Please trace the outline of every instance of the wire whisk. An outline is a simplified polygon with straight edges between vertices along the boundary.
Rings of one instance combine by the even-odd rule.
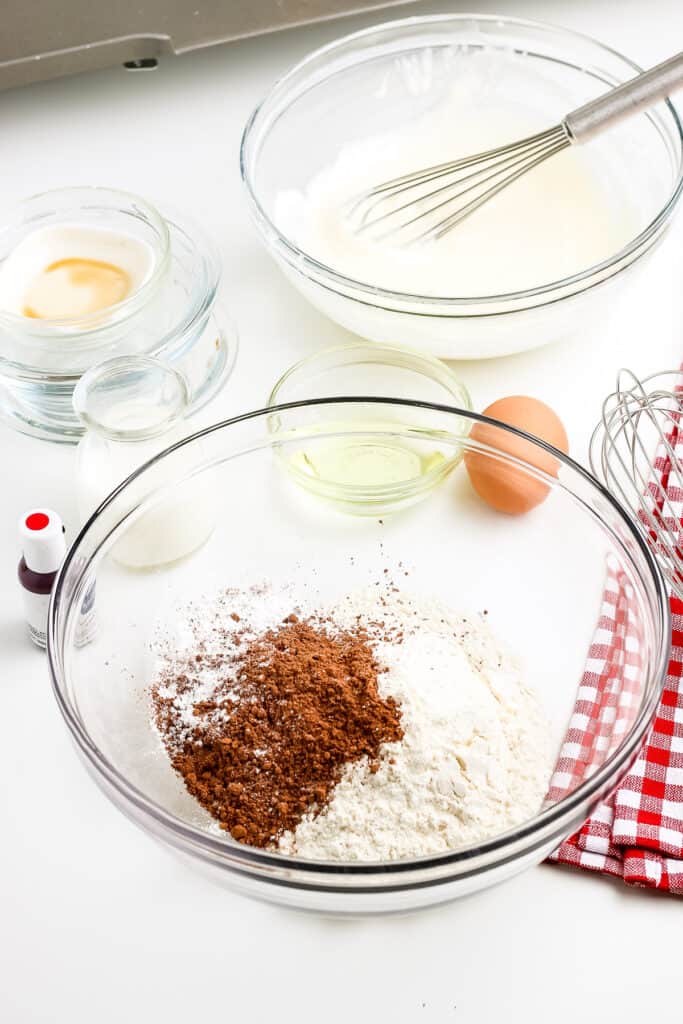
[[[561,123],[535,135],[470,156],[417,170],[378,184],[354,198],[346,211],[347,221],[353,231],[377,241],[391,240],[401,245],[440,239],[473,213],[520,178],[571,145],[583,143],[625,118],[646,108],[683,85],[683,52],[619,86],[565,116]]]
[[[628,370],[620,370],[616,390],[604,401],[601,421],[590,440],[590,469],[635,517],[674,592],[683,599],[683,374],[680,370],[657,373],[641,380]]]

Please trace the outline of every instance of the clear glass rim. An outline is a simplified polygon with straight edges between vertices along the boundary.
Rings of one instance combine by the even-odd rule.
[[[363,396],[347,396],[330,399],[313,399],[256,410],[216,423],[185,438],[156,455],[122,482],[89,518],[70,547],[56,579],[48,611],[47,652],[51,684],[58,706],[77,747],[96,773],[130,805],[163,828],[167,841],[227,870],[258,876],[265,883],[303,889],[365,893],[443,883],[445,870],[453,870],[452,878],[479,872],[532,852],[544,843],[558,839],[581,807],[606,791],[630,766],[656,711],[664,687],[670,648],[671,617],[668,594],[662,573],[637,525],[613,496],[587,469],[551,445],[517,428],[466,409],[434,403]],[[659,649],[648,682],[651,691],[623,743],[591,777],[562,799],[520,826],[478,844],[440,854],[390,862],[338,862],[311,860],[246,846],[185,823],[148,798],[108,761],[86,732],[70,706],[60,663],[60,634],[58,618],[66,577],[73,565],[82,585],[90,564],[79,554],[79,546],[102,512],[114,503],[121,493],[170,454],[238,424],[261,418],[267,434],[267,417],[274,412],[356,403],[432,410],[491,426],[541,448],[577,475],[607,502],[645,561],[656,596],[650,611],[659,626]],[[406,877],[412,872],[431,872],[433,877],[417,883]],[[290,874],[285,880],[259,868],[285,870]],[[539,476],[537,468],[521,459],[513,460]],[[477,446],[493,453],[500,450],[485,443]],[[555,479],[554,484],[573,494],[573,490]],[[64,618],[67,623],[71,608],[67,607]],[[351,879],[360,885],[355,890]]]
[[[104,186],[70,186],[37,193],[22,200],[11,209],[10,214],[39,201],[82,193],[105,200],[105,196],[114,202],[118,199],[127,204],[138,204],[155,229],[161,240],[160,250],[155,255],[155,265],[149,277],[130,295],[105,309],[84,316],[49,319],[43,318],[27,321],[26,317],[0,309],[0,326],[6,325],[20,334],[31,335],[36,338],[46,338],[54,343],[55,331],[60,336],[67,329],[72,327],[74,338],[70,337],[70,345],[81,336],[87,338],[97,334],[98,327],[109,327],[113,321],[119,324],[125,321],[146,303],[150,294],[154,292],[168,269],[170,262],[170,236],[167,222],[153,204],[137,194]],[[103,325],[102,318],[105,313],[108,319]]]
[[[118,356],[95,365],[82,375],[73,393],[73,408],[87,429],[112,440],[135,442],[158,437],[185,417],[189,410],[191,402],[189,386],[185,377],[178,369],[161,360],[145,356]],[[109,388],[117,389],[129,374],[153,376],[159,380],[163,378],[173,387],[172,401],[152,420],[144,427],[113,427],[93,413],[91,397],[93,389],[105,385]]]
[[[306,253],[280,231],[260,202],[250,174],[248,151],[266,105],[272,102],[281,90],[316,61],[356,42],[361,43],[375,35],[404,29],[408,31],[423,26],[450,25],[471,22],[554,33],[559,36],[588,43],[623,62],[637,74],[644,69],[615,49],[604,44],[589,35],[535,20],[482,14],[457,13],[444,15],[415,16],[382,23],[347,35],[313,51],[276,81],[269,92],[253,111],[244,128],[240,148],[240,172],[252,217],[265,239],[272,239],[292,267],[303,274],[309,270],[322,286],[357,301],[364,301],[348,294],[349,289],[363,294],[366,304],[387,310],[422,316],[452,316],[473,317],[498,316],[550,304],[592,287],[616,275],[647,251],[669,219],[683,191],[683,127],[676,110],[670,100],[665,101],[679,145],[678,171],[672,192],[657,216],[632,240],[609,258],[566,278],[529,289],[494,295],[466,296],[428,296],[397,291],[372,285],[344,275]],[[407,311],[400,306],[409,302],[419,307],[444,307],[452,312],[441,314],[420,309]],[[475,306],[496,306],[503,308],[476,312]]]
[[[301,372],[313,368],[315,364],[328,357],[363,350],[377,356],[377,360],[390,365],[400,366],[400,362],[392,361],[392,355],[412,361],[415,366],[405,367],[423,375],[441,386],[468,409],[472,409],[471,397],[465,384],[445,362],[432,355],[409,347],[369,341],[361,339],[324,348],[300,359],[286,370],[275,383],[267,400],[268,407],[277,405],[279,392]]]

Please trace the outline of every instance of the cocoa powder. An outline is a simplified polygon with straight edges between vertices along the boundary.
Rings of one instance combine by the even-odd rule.
[[[272,846],[284,832],[295,829],[306,812],[317,813],[325,807],[345,765],[367,757],[372,772],[377,770],[382,744],[401,740],[400,708],[394,698],[382,698],[378,690],[379,668],[364,630],[339,632],[328,621],[300,620],[291,614],[279,628],[243,643],[238,633],[225,636],[225,656],[213,656],[215,672],[225,671],[226,679],[215,687],[211,699],[194,704],[195,728],[179,734],[175,728],[174,698],[166,695],[169,687],[157,683],[153,695],[157,725],[175,770],[181,775],[188,790],[236,841],[260,847]],[[192,688],[191,675],[185,670],[168,679],[176,696]]]

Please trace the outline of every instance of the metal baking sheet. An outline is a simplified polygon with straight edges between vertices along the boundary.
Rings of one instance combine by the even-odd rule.
[[[307,23],[398,4],[407,0],[118,0],[111,5],[92,0],[64,0],[59,5],[52,0],[4,0],[2,7],[2,30],[0,34],[0,89],[65,75],[118,65],[154,66],[157,61],[215,44]]]

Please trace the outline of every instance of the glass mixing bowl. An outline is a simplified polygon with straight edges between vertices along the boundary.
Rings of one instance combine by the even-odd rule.
[[[445,358],[487,358],[529,349],[576,334],[610,309],[617,289],[660,237],[669,222],[683,187],[683,136],[676,110],[667,101],[625,122],[586,146],[612,203],[629,210],[635,224],[631,241],[609,258],[567,277],[514,293],[458,297],[457,281],[451,294],[440,297],[392,291],[371,280],[354,280],[316,258],[316,253],[303,251],[277,221],[276,199],[281,190],[303,191],[314,175],[334,162],[343,147],[385,132],[399,131],[439,106],[459,81],[460,72],[472,55],[487,54],[486,94],[520,104],[541,130],[556,124],[571,110],[641,70],[627,58],[581,34],[536,23],[509,18],[461,14],[400,20],[352,34],[311,54],[279,81],[248,121],[242,141],[241,168],[250,210],[267,248],[294,285],[318,308],[352,332],[375,341],[406,344]]]
[[[465,410],[395,399],[319,399],[277,408],[288,417],[292,435],[270,433],[268,409],[217,424],[169,448],[130,477],[102,503],[73,544],[56,581],[49,617],[48,647],[50,671],[58,705],[84,764],[106,796],[130,819],[193,866],[243,893],[300,908],[349,914],[406,910],[443,901],[489,886],[543,860],[585,817],[630,766],[659,701],[668,654],[669,612],[664,582],[635,524],[591,475],[559,452],[556,478],[504,453],[507,438],[521,433]],[[154,663],[149,645],[156,622],[166,622],[175,606],[226,587],[294,580],[328,601],[381,578],[387,564],[405,567],[407,590],[436,597],[464,612],[487,612],[492,631],[518,656],[546,711],[554,753],[560,749],[599,616],[607,559],[622,575],[634,632],[625,669],[615,664],[610,682],[612,698],[631,709],[628,727],[597,753],[592,776],[571,783],[537,815],[511,831],[442,855],[384,863],[335,863],[300,859],[239,844],[216,827],[173,772],[150,720],[149,686]],[[322,413],[341,424],[357,411],[372,419],[379,408],[396,433],[419,445],[426,415],[455,451],[477,452],[487,466],[517,471],[523,478],[549,487],[547,500],[527,516],[513,518],[495,513],[474,496],[462,466],[427,501],[392,516],[376,519],[348,516],[296,486],[281,468],[278,451],[309,433],[308,445],[327,444],[331,438],[318,430]],[[200,503],[210,492],[218,526],[203,548],[181,562],[149,572],[126,571],[110,557],[113,548],[149,510],[183,494],[194,487]],[[98,631],[91,643],[79,646],[79,619],[86,595],[95,581]],[[498,429],[485,444],[468,432],[475,422],[488,422]],[[532,450],[553,451],[531,439]]]

